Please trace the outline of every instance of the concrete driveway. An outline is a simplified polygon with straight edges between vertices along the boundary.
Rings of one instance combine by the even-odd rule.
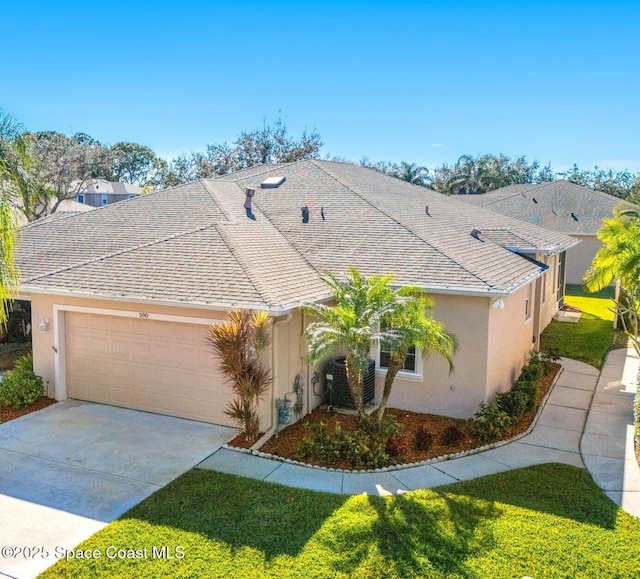
[[[33,577],[57,560],[55,554],[72,548],[136,504],[210,455],[238,432],[231,428],[115,407],[72,400],[67,400],[0,426],[0,547],[9,547],[0,553],[0,576],[23,578]],[[18,548],[31,548],[31,552],[18,552]],[[49,556],[42,558],[42,550],[48,551]]]

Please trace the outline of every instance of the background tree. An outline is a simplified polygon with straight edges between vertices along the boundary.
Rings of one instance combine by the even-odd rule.
[[[173,186],[193,181],[202,178],[208,178],[227,174],[260,164],[285,163],[306,159],[319,157],[320,149],[323,143],[319,134],[315,131],[309,132],[305,131],[297,138],[289,136],[285,122],[278,118],[273,125],[267,125],[249,132],[241,132],[232,144],[222,143],[208,145],[205,153],[199,152],[179,156],[170,163],[164,182],[164,186]]]
[[[622,199],[626,199],[632,196],[637,195],[640,191],[640,174],[636,173],[632,173],[626,170],[615,172],[610,169],[603,169],[597,166],[590,170],[581,170],[575,163],[572,168],[562,173],[558,176],[589,188],[604,192]]]
[[[236,398],[227,407],[224,412],[242,427],[247,443],[252,444],[257,440],[260,431],[258,407],[260,401],[271,383],[271,376],[258,357],[270,346],[270,334],[271,318],[267,313],[244,310],[238,310],[229,314],[223,323],[209,328],[207,337],[218,357],[221,369],[231,386]]]
[[[509,156],[484,154],[476,156],[468,155],[462,155],[454,165],[445,164],[434,169],[432,176],[432,187],[438,191],[447,194],[480,194],[512,184],[536,183],[552,181],[555,177],[549,165],[541,167],[538,161],[529,163],[524,156],[512,160]]]
[[[136,143],[126,142],[118,142],[110,148],[112,154],[111,163],[111,173],[108,180],[134,184],[141,187],[154,188],[160,185],[168,168],[167,162],[157,156],[151,148]]]
[[[640,327],[639,323],[640,311],[640,213],[634,209],[627,210],[621,209],[616,211],[614,217],[605,221],[597,236],[604,245],[596,254],[590,268],[585,274],[584,283],[589,291],[596,291],[605,287],[619,279],[621,284],[621,293],[618,307],[618,317],[626,334],[632,341],[636,350],[640,356]]]

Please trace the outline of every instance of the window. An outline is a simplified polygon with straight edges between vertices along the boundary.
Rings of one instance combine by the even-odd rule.
[[[529,284],[527,287],[527,293],[525,299],[525,319],[528,321],[531,317],[531,308],[532,294],[532,290],[533,284]]]
[[[409,350],[401,370],[416,373],[417,371],[417,354],[415,346],[412,346]],[[380,368],[388,368],[390,357],[389,350],[386,350],[384,346],[380,346],[379,365]]]
[[[108,203],[108,199],[107,195],[102,195],[102,205],[106,205]]]
[[[80,203],[84,203],[84,196],[83,194],[79,194],[77,197],[77,201]]]

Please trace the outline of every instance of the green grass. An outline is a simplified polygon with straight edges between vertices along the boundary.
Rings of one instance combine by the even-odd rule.
[[[606,497],[585,471],[564,465],[542,465],[430,490],[416,491],[393,497],[339,496],[289,488],[208,471],[191,470],[83,543],[79,548],[100,550],[101,559],[61,561],[44,574],[44,578],[125,577],[147,578],[172,577],[304,578],[327,577],[352,578],[477,577],[638,577],[640,573],[640,524]],[[103,553],[107,548],[147,550],[147,559],[106,559]],[[164,545],[173,553],[178,546],[184,549],[184,559],[153,559],[152,548]]]
[[[582,361],[597,368],[601,368],[604,359],[613,342],[615,332],[612,327],[613,315],[613,302],[614,292],[613,288],[606,288],[593,294],[588,294],[580,285],[566,285],[565,304],[580,308],[584,312],[577,324],[566,323],[552,321],[543,332],[541,336],[541,351],[548,351],[556,348],[562,356]]]

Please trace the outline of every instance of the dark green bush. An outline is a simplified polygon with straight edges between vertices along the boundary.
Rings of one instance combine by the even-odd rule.
[[[416,431],[414,435],[414,449],[421,451],[426,451],[430,450],[433,444],[434,437],[423,424]]]
[[[445,429],[440,438],[441,444],[448,446],[455,446],[463,439],[463,434],[459,427],[455,425],[451,425]]]
[[[480,407],[478,411],[470,421],[470,429],[476,438],[481,442],[487,442],[496,438],[505,433],[512,424],[512,418],[498,406],[497,402],[494,399],[490,404],[480,403]]]
[[[508,414],[512,419],[516,420],[522,417],[530,408],[534,398],[530,396],[527,392],[520,391],[512,389],[511,391],[496,395],[495,399],[500,409]]]
[[[396,463],[394,456],[398,456],[403,450],[397,439],[401,426],[391,417],[386,418],[380,423],[373,417],[365,417],[357,430],[347,431],[337,425],[333,434],[329,433],[327,425],[323,423],[309,423],[304,426],[311,437],[302,441],[295,455],[295,460],[303,460],[314,457],[323,464],[329,466],[341,460],[348,462],[350,466],[357,468],[378,468]]]
[[[29,406],[35,402],[44,395],[44,387],[42,378],[33,372],[33,362],[31,354],[17,360],[13,370],[6,372],[0,385],[0,403],[1,403],[13,408],[24,408]]]

